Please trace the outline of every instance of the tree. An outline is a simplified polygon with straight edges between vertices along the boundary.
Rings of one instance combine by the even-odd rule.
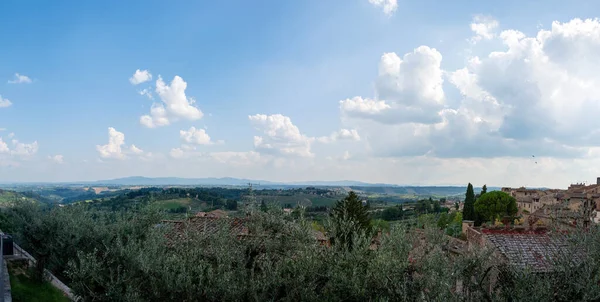
[[[492,191],[494,192],[487,193],[481,196],[475,203],[475,211],[478,217],[483,221],[493,221],[497,218],[502,219],[505,217],[511,217],[511,221],[513,221],[512,217],[517,214],[518,210],[515,198],[504,192],[498,191]]]
[[[487,193],[487,186],[484,184],[481,191],[480,195],[482,195],[486,193]]]
[[[447,213],[441,213],[439,217],[437,222],[437,226],[441,229],[445,229],[449,222],[449,217]]]
[[[348,195],[348,196],[341,200],[336,203],[332,210],[332,216],[344,217],[357,222],[360,228],[365,231],[370,231],[371,219],[366,206],[363,206],[362,202],[356,193],[355,194],[352,190]]]
[[[433,212],[438,213],[442,211],[440,202],[437,200],[435,201],[433,201],[433,206],[432,204],[433,210]]]
[[[393,206],[395,207],[391,207],[385,208],[382,212],[382,219],[386,220],[387,221],[391,221],[396,220],[402,218],[403,214],[401,207]]]
[[[459,202],[455,202],[455,204],[454,205],[456,210],[458,211],[459,209]]]
[[[236,200],[230,200],[232,199],[228,200],[227,201],[225,206],[227,210],[231,210],[233,211],[237,210],[237,207],[238,205]]]
[[[424,199],[417,201],[417,203],[415,209],[418,212],[423,214],[430,213],[432,212],[430,200]]]
[[[475,212],[474,208],[475,200],[475,196],[472,184],[468,183],[467,191],[466,192],[466,196],[463,208],[463,219],[468,220],[475,220]]]

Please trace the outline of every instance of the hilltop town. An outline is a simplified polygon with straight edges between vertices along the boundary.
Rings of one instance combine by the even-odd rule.
[[[571,227],[579,224],[586,225],[600,222],[600,177],[598,177],[595,184],[587,185],[583,183],[578,183],[572,184],[566,189],[550,189],[544,190],[532,189],[528,189],[524,187],[516,188],[503,187],[501,191],[509,194],[516,199],[519,214],[527,223],[549,226]]]

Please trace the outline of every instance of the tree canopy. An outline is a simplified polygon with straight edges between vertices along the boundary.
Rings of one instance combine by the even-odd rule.
[[[477,215],[484,221],[492,221],[497,218],[501,219],[507,216],[511,217],[517,214],[518,210],[515,198],[504,192],[498,191],[494,191],[482,195],[475,203],[475,210]]]
[[[474,208],[475,200],[475,196],[472,184],[470,183],[469,183],[467,188],[465,202],[464,201],[463,212],[463,219],[466,220],[475,220],[476,216],[476,214]]]
[[[368,211],[366,206],[363,206],[362,202],[359,197],[355,192],[351,191],[345,198],[337,202],[333,208],[331,212],[333,216],[342,217],[355,221],[362,230],[370,230],[371,223],[371,219]]]

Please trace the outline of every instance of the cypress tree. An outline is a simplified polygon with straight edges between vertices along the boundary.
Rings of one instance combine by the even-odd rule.
[[[472,184],[470,183],[469,183],[467,188],[465,202],[464,200],[463,215],[463,219],[466,220],[475,220],[475,212],[474,210],[475,196]]]
[[[370,229],[370,225],[371,219],[367,207],[363,206],[362,202],[359,197],[355,192],[351,191],[347,197],[337,202],[332,209],[331,213],[332,215],[345,216],[357,222],[362,229],[369,231]]]
[[[485,194],[487,191],[487,186],[484,184],[482,188],[482,190],[480,194],[481,195]]]

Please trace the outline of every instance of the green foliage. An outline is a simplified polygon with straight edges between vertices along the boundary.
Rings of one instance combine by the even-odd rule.
[[[352,190],[347,197],[337,202],[331,213],[327,229],[330,235],[332,241],[338,248],[351,250],[361,243],[359,242],[371,234],[372,229],[370,216],[366,206],[363,206],[362,202],[358,196]]]
[[[423,214],[418,217],[418,227],[421,228],[431,228],[436,225],[436,216],[433,214]]]
[[[371,227],[374,231],[378,231],[389,232],[390,230],[390,224],[389,222],[382,219],[375,219],[371,221]]]
[[[227,210],[234,211],[238,209],[238,204],[236,200],[227,200],[225,207]]]
[[[513,217],[517,214],[518,210],[515,198],[504,192],[500,191],[493,191],[483,195],[475,202],[475,209],[478,216],[484,221],[493,221],[496,219],[502,219],[505,217],[510,217],[510,221],[514,221]]]
[[[441,213],[439,217],[438,218],[437,224],[438,228],[443,229],[445,229],[447,226],[449,222],[449,217],[447,213]]]
[[[480,195],[482,195],[486,193],[487,193],[487,186],[484,184],[481,191]]]
[[[370,223],[371,219],[367,207],[363,206],[362,202],[356,193],[351,190],[345,198],[337,202],[333,208],[331,212],[332,216],[338,217],[350,220],[355,221],[357,225],[361,230],[366,231],[370,231]]]
[[[475,201],[475,196],[472,184],[470,183],[469,183],[467,188],[465,202],[464,200],[463,213],[463,218],[466,220],[475,220],[476,218],[475,207],[474,209]]]
[[[402,219],[403,215],[403,210],[401,205],[397,206],[387,207],[382,211],[381,218],[384,220],[388,221],[392,221]]]
[[[435,214],[421,215],[418,220],[425,229],[411,231],[397,224],[382,234],[378,249],[370,249],[373,236],[364,230],[345,206],[326,221],[328,236],[334,239],[332,247],[320,247],[313,236],[314,230],[322,228],[301,218],[293,220],[279,209],[269,207],[266,212],[258,211],[247,219],[246,225],[252,235],[240,240],[225,226],[214,232],[198,232],[190,223],[184,223],[178,236],[172,236],[174,231],[168,224],[158,224],[160,212],[144,211],[125,213],[103,212],[81,206],[49,209],[21,206],[6,214],[9,220],[19,220],[13,224],[20,242],[33,256],[48,253],[48,267],[56,274],[61,272],[72,291],[86,301],[429,301],[597,301],[600,295],[600,229],[594,225],[584,232],[568,234],[569,251],[556,261],[557,271],[550,275],[542,275],[502,264],[492,251],[474,247],[464,254],[454,255],[447,252],[448,237],[436,227]],[[28,228],[36,228],[48,235],[44,247],[28,242],[39,237],[26,234]],[[461,212],[447,214],[447,235],[452,225],[460,226]],[[60,228],[55,231],[44,228],[43,223]],[[378,229],[385,221],[373,221],[374,228]],[[576,253],[582,258],[574,263]]]
[[[19,302],[66,302],[70,301],[63,293],[54,287],[48,282],[39,282],[32,278],[30,272],[9,262],[8,268],[10,276],[11,291],[12,301]]]

